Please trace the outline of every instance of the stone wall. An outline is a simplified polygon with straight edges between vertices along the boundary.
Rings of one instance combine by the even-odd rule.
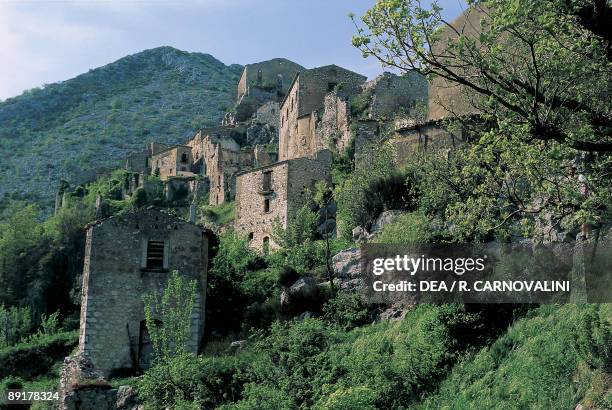
[[[373,119],[390,119],[401,110],[407,113],[414,107],[415,103],[419,102],[423,104],[427,103],[428,93],[428,84],[426,78],[417,72],[411,71],[400,76],[387,72],[380,75],[373,80],[365,83],[363,88],[365,92],[371,93],[372,97],[368,113],[368,118]]]
[[[330,181],[331,153],[326,150],[321,152],[314,158],[306,157],[283,161],[264,167],[238,174],[236,180],[236,210],[235,229],[238,235],[245,236],[250,239],[250,246],[260,250],[264,250],[264,243],[268,241],[270,248],[274,249],[278,246],[273,242],[272,233],[273,224],[277,220],[284,228],[293,213],[297,212],[307,201],[309,197],[307,191],[312,191],[317,181]],[[264,178],[269,178],[270,186],[265,186]]]
[[[285,58],[277,58],[261,62],[245,65],[240,79],[238,84],[237,93],[238,100],[243,96],[249,94],[250,87],[254,86],[269,87],[278,87],[279,91],[284,94],[296,74],[305,68]]]
[[[156,173],[159,172],[160,179],[167,180],[169,176],[186,175],[192,175],[193,160],[191,146],[175,146],[152,156],[150,162],[152,173]]]
[[[163,289],[172,270],[177,270],[186,277],[196,279],[199,285],[192,320],[192,327],[189,349],[195,352],[199,349],[204,326],[204,315],[208,250],[208,234],[198,227],[157,210],[143,209],[112,217],[87,227],[81,308],[79,351],[89,357],[96,370],[106,377],[113,372],[124,368],[147,367],[150,359],[151,346],[148,342],[144,315],[143,294]],[[159,241],[163,249],[163,266],[154,270],[147,256],[149,241]]]
[[[464,132],[460,130],[452,131],[435,122],[431,122],[423,124],[415,125],[410,127],[397,129],[389,142],[395,146],[396,161],[400,164],[410,160],[419,160],[424,154],[438,152],[444,155],[450,151],[455,149],[462,144],[465,137]]]
[[[334,92],[325,95],[323,114],[321,120],[316,126],[316,132],[322,144],[331,145],[338,152],[342,152],[349,144],[351,137],[350,126],[351,120],[350,105],[349,100]]]
[[[133,153],[127,156],[124,161],[124,169],[130,171],[144,174],[148,174],[148,160],[150,155],[148,149],[146,149],[141,151]]]
[[[305,68],[286,59],[279,58],[258,63],[250,64],[246,65],[239,81],[237,89],[237,101],[234,107],[234,119],[239,122],[249,119],[256,111],[259,107],[267,101],[280,101],[286,93],[289,86],[295,75]]]
[[[361,85],[366,81],[366,77],[334,65],[330,65],[301,72],[294,81],[281,106],[279,140],[279,159],[283,160],[295,158],[306,155],[312,155],[321,147],[327,146],[315,133],[315,124],[318,117],[313,117],[312,112],[322,111],[324,107],[325,95],[335,90],[346,99],[361,92]]]

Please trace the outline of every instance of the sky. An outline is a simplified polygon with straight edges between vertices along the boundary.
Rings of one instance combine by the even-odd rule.
[[[356,29],[347,15],[351,12],[359,16],[375,4],[375,0],[0,0],[0,100],[18,95],[26,90],[46,84],[69,79],[89,70],[115,61],[127,55],[160,46],[171,46],[185,51],[209,53],[226,64],[245,64],[283,56],[308,68],[334,63],[372,78],[383,71],[373,58],[365,59],[350,43]],[[451,19],[460,13],[463,7],[460,0],[438,0],[444,11],[444,17]]]

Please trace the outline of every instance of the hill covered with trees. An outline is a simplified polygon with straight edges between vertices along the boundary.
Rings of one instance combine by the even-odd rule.
[[[0,103],[0,154],[3,171],[0,175],[0,198],[25,199],[36,201],[47,210],[51,208],[58,181],[63,178],[75,185],[93,179],[99,170],[116,167],[126,154],[141,149],[146,141],[153,140],[171,143],[181,142],[197,128],[217,125],[232,102],[235,89],[242,67],[238,65],[227,66],[208,54],[184,52],[170,47],[159,47],[132,55],[69,80],[34,89]]]

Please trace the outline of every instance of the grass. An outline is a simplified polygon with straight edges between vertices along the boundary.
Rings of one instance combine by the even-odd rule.
[[[223,227],[228,225],[234,221],[235,215],[235,201],[227,201],[217,206],[211,206],[209,205],[202,207],[205,220],[217,226]]]

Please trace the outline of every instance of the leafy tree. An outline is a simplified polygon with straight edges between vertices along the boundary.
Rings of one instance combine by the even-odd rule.
[[[455,116],[454,123],[465,131],[471,144],[452,154],[448,162],[435,167],[435,174],[425,191],[445,190],[456,202],[449,201],[441,215],[451,221],[459,238],[497,234],[531,233],[536,218],[545,224],[572,229],[580,224],[604,221],[609,217],[609,205],[612,201],[612,185],[609,173],[611,164],[612,138],[610,134],[610,100],[607,95],[610,81],[610,29],[601,23],[610,15],[610,3],[600,1],[564,0],[547,1],[521,0],[514,2],[495,0],[471,2],[465,17],[452,23],[442,20],[440,7],[434,2],[430,8],[423,7],[418,0],[385,0],[379,2],[364,15],[352,43],[367,56],[373,56],[384,64],[404,71],[415,70],[430,77],[434,83],[459,86],[463,107],[445,107]]]
[[[172,357],[187,353],[187,347],[191,333],[191,315],[194,307],[197,285],[195,280],[188,280],[184,278],[175,270],[171,275],[165,288],[161,294],[155,292],[144,295],[146,323],[154,350],[154,361],[161,363],[165,363]]]

